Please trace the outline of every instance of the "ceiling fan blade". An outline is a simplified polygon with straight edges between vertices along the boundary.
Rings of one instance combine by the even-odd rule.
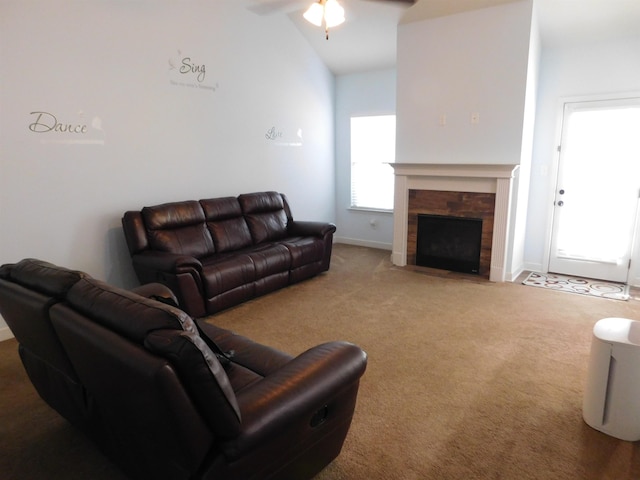
[[[413,4],[417,3],[418,0],[368,0],[371,1],[377,1],[381,2],[383,1],[393,3],[398,3]]]

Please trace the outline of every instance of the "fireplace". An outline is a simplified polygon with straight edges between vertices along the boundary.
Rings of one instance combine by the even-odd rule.
[[[487,275],[491,281],[505,282],[507,271],[507,256],[510,239],[509,225],[513,179],[518,168],[516,164],[439,164],[417,163],[391,163],[395,176],[394,213],[394,228],[392,252],[392,262],[397,266],[415,265],[417,234],[417,214],[430,214],[483,219],[480,275]],[[409,200],[415,196],[423,198],[416,204]]]
[[[466,192],[439,190],[410,189],[408,193],[407,226],[407,252],[406,259],[408,265],[420,265],[417,260],[418,244],[418,220],[421,215],[434,215],[464,219],[481,219],[480,227],[481,231],[480,250],[480,257],[478,271],[478,275],[489,278],[490,274],[493,239],[494,218],[496,198],[495,193],[481,192]]]
[[[417,232],[416,265],[472,274],[479,274],[480,268],[480,258],[483,222],[481,218],[469,218],[440,215],[419,214],[417,221]]]

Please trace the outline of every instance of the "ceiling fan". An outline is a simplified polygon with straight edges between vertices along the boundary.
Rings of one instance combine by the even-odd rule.
[[[340,4],[338,0],[254,0],[260,3],[248,8],[252,11],[260,15],[267,15],[279,11],[290,11],[308,6],[303,16],[307,21],[319,27],[324,25],[326,38],[328,41],[328,29],[339,25],[345,21],[345,10]],[[399,4],[404,4],[408,6],[415,4],[419,0],[366,0],[368,1],[383,2]]]

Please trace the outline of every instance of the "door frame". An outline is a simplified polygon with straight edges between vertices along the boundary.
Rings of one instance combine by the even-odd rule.
[[[552,156],[552,160],[549,178],[549,194],[547,212],[547,223],[543,264],[546,273],[549,269],[553,229],[554,203],[558,186],[558,181],[560,162],[560,154],[559,149],[562,139],[565,103],[594,102],[612,100],[621,100],[629,98],[640,98],[640,91],[631,91],[608,94],[599,94],[559,97],[556,107],[556,122]],[[636,213],[635,241],[632,247],[631,265],[627,278],[627,284],[631,286],[640,287],[640,207]]]

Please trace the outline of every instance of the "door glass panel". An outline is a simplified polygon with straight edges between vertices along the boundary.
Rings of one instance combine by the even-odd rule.
[[[629,250],[637,204],[640,173],[640,107],[578,111],[573,111],[563,144],[564,170],[562,188],[566,193],[561,196],[563,221],[557,233],[557,256],[609,263],[621,263]]]
[[[640,98],[591,101],[565,104],[561,150],[559,161],[557,188],[555,194],[553,226],[549,262],[549,271],[558,273],[623,282],[627,279],[636,226],[636,221],[640,192]]]

